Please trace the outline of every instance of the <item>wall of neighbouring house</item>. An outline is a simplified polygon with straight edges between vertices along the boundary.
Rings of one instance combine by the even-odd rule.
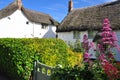
[[[76,40],[77,39],[73,39],[73,31],[69,32],[59,32],[58,34],[58,38],[63,40],[67,43],[69,44],[70,43],[74,44]],[[120,61],[120,51],[119,50],[115,48],[113,51],[116,55],[115,56],[116,60],[119,61]],[[85,32],[80,32],[80,39],[79,39],[82,43],[83,36],[84,34],[88,34],[87,31],[83,31]],[[120,45],[120,31],[116,31],[116,34],[118,38],[118,45]],[[90,49],[90,53],[93,55],[90,57],[95,58],[95,54],[96,54],[94,50],[92,49]],[[89,39],[89,40],[91,43],[93,39]]]
[[[4,18],[0,20],[0,29],[1,27],[0,32],[0,38],[31,38],[35,37],[40,38],[48,38],[48,36],[51,37],[55,38],[56,37],[56,33],[55,30],[56,32],[56,27],[51,25],[49,25],[48,24],[47,29],[43,29],[41,24],[34,23],[29,21],[23,14],[21,11],[22,10],[18,10],[16,11],[11,15]],[[47,36],[47,37],[45,36],[46,34]]]
[[[72,44],[76,42],[77,39],[75,39],[73,38],[74,34],[73,36],[73,31],[69,32],[58,32],[58,38],[64,40],[65,42],[69,44],[70,42]],[[83,38],[83,35],[88,33],[86,32],[88,31],[84,31],[80,32],[80,39],[79,39],[82,43],[83,39],[82,41]]]
[[[77,39],[74,39],[73,36],[73,31],[69,32],[59,32],[58,34],[58,38],[64,40],[67,44],[74,45]],[[80,33],[80,37],[79,41],[82,42],[83,42],[83,37],[85,34],[88,35],[88,31],[81,31]],[[95,58],[95,53],[93,49],[91,48],[89,53],[93,54],[92,55],[91,58]],[[94,39],[89,39],[90,42],[94,41],[92,40]]]
[[[120,50],[119,50],[115,48],[114,48],[113,52],[115,52],[115,57],[117,61],[120,61]],[[118,31],[115,31],[118,39],[117,43],[119,46],[120,49],[120,31],[116,30]]]

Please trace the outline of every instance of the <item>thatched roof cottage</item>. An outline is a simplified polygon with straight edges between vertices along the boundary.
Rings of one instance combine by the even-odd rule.
[[[94,38],[97,32],[101,30],[103,22],[104,19],[107,18],[110,20],[111,26],[113,30],[115,30],[120,41],[120,0],[115,1],[106,3],[104,4],[93,6],[85,8],[83,8],[73,9],[73,4],[72,0],[70,0],[69,3],[69,5],[68,14],[60,24],[57,29],[58,37],[59,38],[67,42],[68,43],[74,43],[78,38],[81,42],[83,38],[84,33],[85,34],[87,34],[90,41],[91,39],[91,42]]]
[[[25,8],[23,5],[21,0],[15,0],[15,1],[11,3],[6,7],[0,10],[0,28],[1,26],[0,33],[0,38],[6,37],[19,38],[23,38],[25,37],[30,38],[35,37],[42,38],[55,37],[56,35],[56,25],[58,25],[58,23],[49,15],[44,13],[31,10]]]
[[[112,27],[112,29],[120,29],[120,0],[112,2],[111,2],[95,6],[84,8],[80,8],[71,10],[61,23],[58,28],[57,31],[58,32],[67,32],[75,30],[79,31],[92,30],[97,30],[101,29],[101,28],[103,21],[104,18],[108,18],[110,20]]]

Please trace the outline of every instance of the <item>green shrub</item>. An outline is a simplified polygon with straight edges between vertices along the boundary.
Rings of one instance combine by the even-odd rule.
[[[56,67],[53,74],[51,76],[51,80],[110,80],[106,77],[108,76],[102,71],[104,70],[100,70],[98,67],[100,66],[97,67],[96,65],[96,68],[92,69],[91,70],[89,66],[89,69],[87,65],[85,65],[82,67],[77,66],[71,67],[66,67],[62,68],[60,67]],[[119,80],[118,78],[117,80]]]
[[[68,44],[71,49],[75,52],[83,52],[82,44],[79,39],[75,39],[77,40],[73,43],[72,42]]]
[[[75,67],[66,67],[64,68],[56,67],[54,72],[51,77],[51,80],[97,80],[92,78],[95,76],[93,75],[92,71],[91,71],[87,69],[87,70],[82,68],[78,66],[73,66]]]
[[[0,39],[0,72],[4,72],[5,73],[13,79],[11,80],[28,80],[28,79],[33,68],[33,63],[35,60],[39,60],[41,62],[51,66],[57,66],[59,64],[63,66],[63,67],[68,65],[68,58],[66,57],[70,57],[70,55],[66,53],[68,53],[68,48],[64,41],[57,39],[19,39],[7,38],[3,38],[5,39]]]
[[[68,55],[67,59],[69,63],[68,64],[68,65],[64,67],[69,67],[67,66],[71,67],[75,67],[73,66],[78,65],[80,67],[84,66],[83,65],[82,61],[83,63],[83,53],[79,52],[74,51],[76,52],[74,52],[70,49],[68,49]]]

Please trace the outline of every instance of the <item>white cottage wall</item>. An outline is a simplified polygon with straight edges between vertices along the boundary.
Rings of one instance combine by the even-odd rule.
[[[115,57],[117,61],[120,61],[120,51],[118,49],[114,49],[113,52],[115,52]],[[115,31],[118,39],[118,42],[117,42],[120,47],[120,31],[116,30],[118,31]]]
[[[15,11],[12,15],[11,15],[0,20],[0,28],[1,26],[0,33],[0,38],[7,38],[5,37],[14,38],[18,38],[29,37],[27,36],[32,37],[30,34],[32,34],[32,25],[33,27],[32,23],[27,24],[25,23],[29,20],[25,17],[24,16],[20,10]]]
[[[56,26],[51,25],[45,26],[47,27],[43,29],[41,24],[37,24],[35,23],[33,28],[34,32],[32,33],[34,33],[34,37],[43,38],[56,38]],[[46,35],[48,36],[45,36]]]
[[[43,38],[56,38],[56,27],[51,25],[49,25],[47,30],[44,35]]]
[[[69,32],[59,32],[58,34],[58,38],[63,40],[68,44],[74,44],[76,41],[76,39],[73,39],[73,31]],[[79,38],[80,42],[83,42],[83,37],[85,34],[88,35],[88,31],[81,31],[80,34],[80,40]],[[90,53],[92,54],[91,58],[95,58],[95,53],[93,49],[91,48],[89,52]],[[92,40],[94,39],[89,39],[90,42],[94,41]]]
[[[73,36],[73,31],[69,32],[59,32],[58,34],[58,38],[63,40],[67,43],[71,43],[74,44],[75,43],[77,39],[74,39]],[[86,32],[88,31],[84,31],[80,32],[80,40],[79,38],[80,42],[84,41],[81,39],[83,39],[83,35],[88,33]]]
[[[44,30],[43,28],[42,30],[42,26],[41,24],[37,24],[29,21],[24,15],[21,10],[16,10],[13,14],[0,20],[0,28],[1,26],[0,33],[0,38],[35,38],[33,37],[43,38],[44,35],[48,32],[49,28],[50,27],[54,28],[52,29],[55,34],[53,36],[54,36],[54,38],[56,37],[56,33],[55,33],[56,29],[56,27],[54,26],[48,25],[48,29]]]

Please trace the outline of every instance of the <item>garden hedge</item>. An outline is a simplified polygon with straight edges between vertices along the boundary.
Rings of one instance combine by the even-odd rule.
[[[57,66],[59,64],[63,66],[67,66],[72,64],[72,66],[75,65],[78,60],[77,59],[81,56],[77,55],[74,56],[73,52],[70,51],[64,41],[57,39],[41,39],[33,38],[35,39],[27,38],[17,38],[19,39],[11,38],[1,38],[0,41],[0,72],[4,72],[5,73],[13,80],[28,80],[32,70],[33,70],[33,64],[35,60],[39,60],[41,62],[51,66]],[[73,61],[70,57],[74,58]]]

